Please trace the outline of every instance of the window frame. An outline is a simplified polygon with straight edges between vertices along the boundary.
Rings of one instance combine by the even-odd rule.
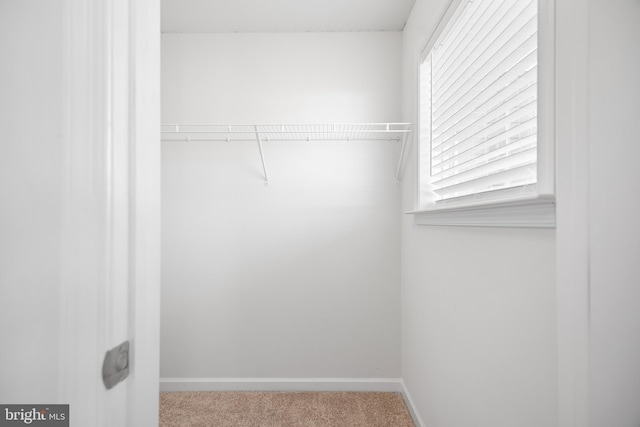
[[[415,138],[417,147],[414,201],[415,210],[406,213],[414,215],[416,225],[476,226],[503,227],[555,228],[555,12],[555,0],[538,0],[538,74],[537,89],[538,95],[537,178],[536,191],[532,194],[497,200],[481,199],[451,206],[430,207],[426,208],[420,206],[421,173],[420,162],[422,155],[420,128],[420,98],[419,91],[421,80],[420,68],[436,42],[463,2],[469,0],[449,0],[432,32],[425,42],[418,58],[416,86],[418,93],[415,104],[416,130]]]

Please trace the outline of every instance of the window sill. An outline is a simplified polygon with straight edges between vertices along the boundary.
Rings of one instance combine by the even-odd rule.
[[[555,197],[538,195],[530,198],[498,202],[452,207],[446,207],[423,210],[410,211],[404,213],[414,215],[416,225],[455,226],[499,227],[544,228],[555,228]]]

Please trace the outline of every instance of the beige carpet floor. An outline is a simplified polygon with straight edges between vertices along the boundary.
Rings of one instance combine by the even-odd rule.
[[[402,396],[398,393],[358,392],[162,392],[160,398],[160,427],[209,427],[213,426],[230,427],[387,427],[415,427]]]

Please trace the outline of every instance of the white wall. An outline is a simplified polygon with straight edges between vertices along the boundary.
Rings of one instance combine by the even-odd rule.
[[[61,139],[62,27],[61,2],[48,0],[10,1],[2,0],[0,4],[0,94],[0,121],[2,128],[0,139],[0,324],[0,403],[54,403],[58,400],[59,308],[59,262],[62,158]]]
[[[262,123],[385,122],[398,121],[400,117],[400,59],[401,33],[397,32],[356,33],[185,34],[163,34],[163,54],[162,117],[163,123]]]
[[[595,427],[608,426],[630,427],[640,425],[640,406],[637,401],[640,394],[640,293],[640,229],[638,222],[640,215],[640,169],[637,164],[640,154],[640,147],[637,126],[640,116],[640,52],[637,43],[640,38],[640,3],[636,0],[620,0],[616,1],[590,0],[589,5],[589,108],[589,208],[590,292],[590,386],[589,407],[590,425]]]
[[[271,184],[264,186],[257,143],[167,143],[163,143],[163,257],[161,378],[294,377],[400,377],[399,207],[400,189],[394,184],[399,145],[386,142],[302,142],[264,143]],[[398,121],[400,114],[401,33],[297,33],[271,34],[163,35],[163,123],[278,123]]]
[[[402,376],[419,414],[426,425],[432,427],[474,426],[481,427],[555,427],[557,420],[556,362],[555,245],[554,230],[431,227],[414,225],[412,216],[404,215],[402,222]],[[403,35],[403,120],[416,121],[418,59],[423,46],[447,2],[417,0]],[[411,147],[403,186],[402,207],[404,211],[413,209],[416,173],[416,144]]]

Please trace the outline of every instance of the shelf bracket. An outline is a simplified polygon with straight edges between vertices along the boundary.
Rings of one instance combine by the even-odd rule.
[[[261,138],[259,134],[257,124],[254,128],[258,145],[259,150],[263,169],[264,175],[265,185],[268,185],[268,174],[265,162]]]
[[[402,179],[403,172],[402,168],[403,160],[405,155],[406,147],[407,143],[408,133],[404,133],[402,139],[402,143],[401,150],[398,162],[396,174],[396,184],[399,185]]]

